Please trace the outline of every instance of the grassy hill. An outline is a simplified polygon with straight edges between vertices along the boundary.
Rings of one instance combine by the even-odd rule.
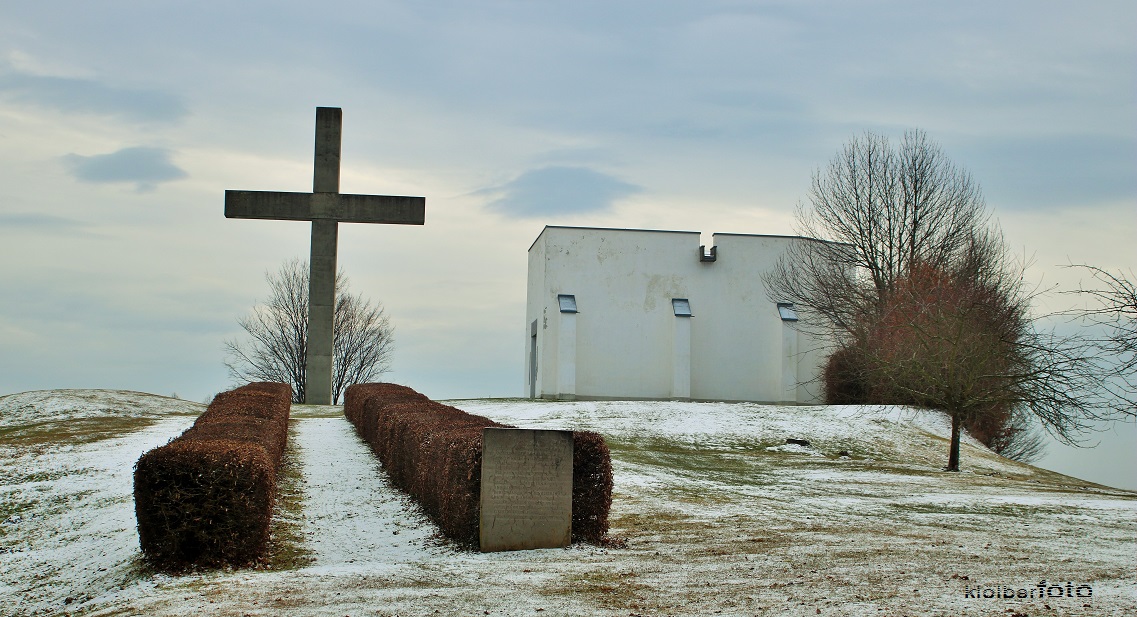
[[[435,615],[1137,615],[1137,493],[1092,484],[1001,458],[969,440],[964,443],[961,474],[945,473],[948,423],[940,414],[896,408],[762,406],[745,404],[646,402],[536,402],[525,400],[471,400],[450,402],[468,411],[525,427],[590,429],[604,434],[612,449],[616,486],[611,534],[627,544],[624,548],[577,545],[567,549],[489,554],[463,552],[439,536],[412,501],[390,488],[366,445],[358,440],[338,408],[295,406],[270,558],[258,569],[201,572],[177,578],[152,572],[141,561],[134,524],[131,473],[139,454],[181,433],[205,406],[138,392],[57,390],[0,396],[0,598],[0,615]],[[1038,597],[1041,582],[1081,591],[1093,597]],[[1033,598],[983,598],[983,591],[1006,591],[1036,594]],[[809,440],[810,446],[786,445],[786,438]]]

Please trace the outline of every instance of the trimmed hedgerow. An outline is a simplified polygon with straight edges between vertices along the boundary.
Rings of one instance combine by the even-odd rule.
[[[389,403],[412,401],[430,401],[426,396],[406,386],[388,383],[368,383],[349,385],[344,394],[344,408],[345,416],[355,425],[362,414],[364,404],[368,399],[376,398],[385,403]]]
[[[180,570],[195,566],[248,565],[264,554],[276,489],[276,476],[286,443],[292,389],[287,384],[259,382],[217,395],[192,427],[166,445],[146,452],[136,463],[134,475],[135,506],[141,549],[150,563],[161,570]]]
[[[378,457],[394,484],[417,499],[425,511],[448,537],[463,543],[477,544],[479,534],[479,509],[483,429],[487,427],[514,428],[431,400],[409,388],[392,384],[361,384],[349,388],[345,396],[345,414]],[[601,435],[590,432],[574,432],[574,442],[572,535],[574,540],[598,543],[607,534],[612,487],[610,453]]]
[[[582,541],[599,544],[607,534],[609,527],[608,517],[611,503],[613,484],[610,451],[602,436],[596,432],[575,431],[574,436],[572,519],[572,533],[574,541]]]

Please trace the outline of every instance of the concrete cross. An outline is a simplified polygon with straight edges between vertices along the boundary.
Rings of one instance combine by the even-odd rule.
[[[423,225],[424,221],[425,197],[359,195],[339,193],[342,109],[318,107],[316,113],[315,147],[313,193],[225,190],[225,217],[233,218],[312,221],[311,235],[308,328],[306,346],[305,385],[305,404],[332,404],[333,335],[338,229],[339,222]]]

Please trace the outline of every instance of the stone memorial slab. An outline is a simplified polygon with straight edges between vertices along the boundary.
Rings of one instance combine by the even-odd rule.
[[[521,429],[484,428],[480,502],[480,547],[483,552],[563,547],[571,543],[573,436],[572,431]]]

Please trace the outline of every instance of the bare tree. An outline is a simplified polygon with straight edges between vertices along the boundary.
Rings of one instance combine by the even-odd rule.
[[[987,226],[990,216],[980,189],[967,172],[957,168],[921,130],[906,131],[898,149],[893,148],[886,137],[870,133],[851,139],[825,168],[813,174],[808,206],[800,203],[795,211],[798,235],[823,241],[796,243],[765,277],[772,297],[791,302],[807,316],[812,313],[815,318],[803,320],[802,325],[832,335],[834,342],[846,341],[858,321],[867,313],[875,312],[898,278],[908,272],[914,263],[952,263],[964,252],[975,234]]]
[[[268,302],[254,306],[251,314],[238,318],[239,324],[249,337],[247,341],[229,340],[224,343],[228,356],[225,363],[231,376],[237,381],[278,381],[291,384],[296,404],[305,401],[305,373],[309,270],[306,262],[294,259],[284,263],[276,273],[265,272],[271,293]],[[348,280],[341,270],[336,276],[336,302],[333,322],[333,404],[337,404],[349,384],[369,382],[390,369],[394,329],[380,305],[348,292]]]
[[[978,186],[967,172],[955,166],[920,130],[907,131],[897,149],[885,137],[869,133],[851,139],[825,168],[814,173],[808,202],[797,207],[798,234],[819,241],[796,243],[765,276],[771,301],[792,302],[800,311],[799,327],[821,335],[835,347],[825,374],[827,395],[832,401],[912,405],[943,410],[951,416],[953,427],[947,469],[959,470],[959,440],[961,428],[986,429],[993,443],[1000,435],[1009,452],[1024,433],[1010,430],[1032,416],[1049,432],[1069,443],[1096,418],[1106,415],[1096,405],[1094,372],[1084,370],[1089,351],[1084,340],[1040,329],[1030,313],[1032,297],[1023,286],[1023,266],[1010,259]]]
[[[232,378],[239,381],[272,381],[292,384],[295,402],[304,402],[304,397],[308,296],[307,265],[295,259],[284,263],[277,273],[267,272],[265,277],[270,289],[270,296],[266,304],[255,304],[250,314],[238,318],[238,323],[252,340],[244,342],[233,339],[224,342],[228,357],[225,363]]]
[[[373,382],[377,376],[389,371],[393,344],[394,327],[390,323],[380,304],[372,304],[360,295],[353,295],[346,292],[347,278],[341,274],[337,278],[337,288],[342,280],[344,293],[338,294],[333,319],[333,404],[338,404],[347,387],[354,384]]]
[[[1096,283],[1091,287],[1080,286],[1076,293],[1088,298],[1091,304],[1072,313],[1102,334],[1090,336],[1099,353],[1095,355],[1095,371],[1108,377],[1103,384],[1109,398],[1109,404],[1125,415],[1137,415],[1137,290],[1132,271],[1127,278],[1122,270],[1115,273],[1093,266],[1082,264],[1071,266],[1088,271]]]

